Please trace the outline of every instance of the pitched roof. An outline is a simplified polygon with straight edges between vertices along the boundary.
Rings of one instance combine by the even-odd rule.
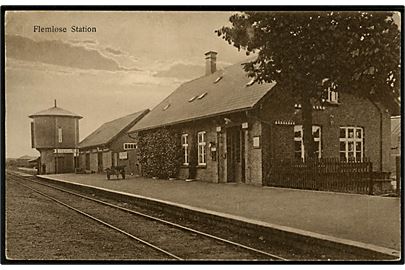
[[[113,139],[123,131],[130,127],[137,122],[146,114],[149,112],[149,109],[146,109],[111,121],[103,124],[79,143],[79,148],[84,148],[106,144],[110,143]]]
[[[83,117],[79,115],[66,110],[55,106],[48,109],[29,115],[30,118],[32,118],[40,116],[61,116],[72,117],[81,119]]]
[[[243,67],[240,63],[228,67],[223,70],[219,70],[210,75],[201,77],[183,84],[159,104],[147,115],[132,128],[129,132],[143,130],[208,117],[220,114],[252,108],[270,89],[274,87],[275,83],[254,84],[247,86],[252,79],[247,76],[243,69]]]

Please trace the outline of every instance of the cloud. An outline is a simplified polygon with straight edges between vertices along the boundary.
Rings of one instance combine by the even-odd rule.
[[[125,53],[117,49],[109,48],[111,47],[106,47],[105,50],[110,53],[116,55],[121,55]]]
[[[59,40],[41,41],[35,41],[29,38],[16,35],[6,35],[6,57],[27,61],[63,66],[82,69],[106,70],[111,71],[118,70],[122,70],[118,62],[105,56],[95,49],[89,49],[79,45],[76,46]]]
[[[95,45],[99,43],[95,40],[68,40],[69,43],[76,44],[90,44]]]
[[[185,80],[180,80],[176,78],[166,77],[155,77],[154,72],[142,70],[135,68],[126,68],[124,67],[119,70],[113,70],[81,69],[44,63],[27,61],[10,58],[8,58],[6,62],[6,72],[19,72],[25,74],[32,74],[38,77],[47,76],[51,75],[55,77],[62,76],[67,76],[73,80],[80,78],[80,80],[92,80],[96,77],[99,81],[101,77],[104,84],[109,84],[112,88],[117,87],[137,86],[141,85],[146,86],[164,86],[177,85],[183,82]]]
[[[203,76],[205,71],[204,70],[204,66],[191,64],[177,63],[176,63],[167,69],[156,72],[155,75],[157,77],[171,77],[181,79],[191,79]]]

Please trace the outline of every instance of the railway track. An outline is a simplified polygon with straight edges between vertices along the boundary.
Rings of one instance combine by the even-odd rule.
[[[16,183],[22,186],[80,214],[85,217],[91,219],[99,224],[117,232],[123,234],[131,239],[140,243],[165,255],[170,260],[257,260],[286,261],[287,259],[281,256],[261,250],[188,227],[131,209],[52,185],[37,181],[27,175],[23,176],[11,172],[7,172],[8,176]]]

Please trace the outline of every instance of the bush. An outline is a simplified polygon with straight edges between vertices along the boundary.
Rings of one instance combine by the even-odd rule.
[[[140,164],[141,164],[143,170],[143,174],[148,177],[158,177],[164,179],[171,177],[177,177],[182,161],[182,155],[181,138],[180,133],[173,129],[165,128],[148,131],[143,131],[139,133],[139,139],[138,144]]]

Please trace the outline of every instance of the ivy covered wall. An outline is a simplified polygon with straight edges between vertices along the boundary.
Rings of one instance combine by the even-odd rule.
[[[177,130],[170,128],[160,128],[155,130],[140,131],[138,145],[139,153],[139,157],[143,175],[149,177],[157,177],[162,179],[166,179],[170,177],[175,178],[178,176],[179,170],[182,163],[182,157],[181,134]]]

